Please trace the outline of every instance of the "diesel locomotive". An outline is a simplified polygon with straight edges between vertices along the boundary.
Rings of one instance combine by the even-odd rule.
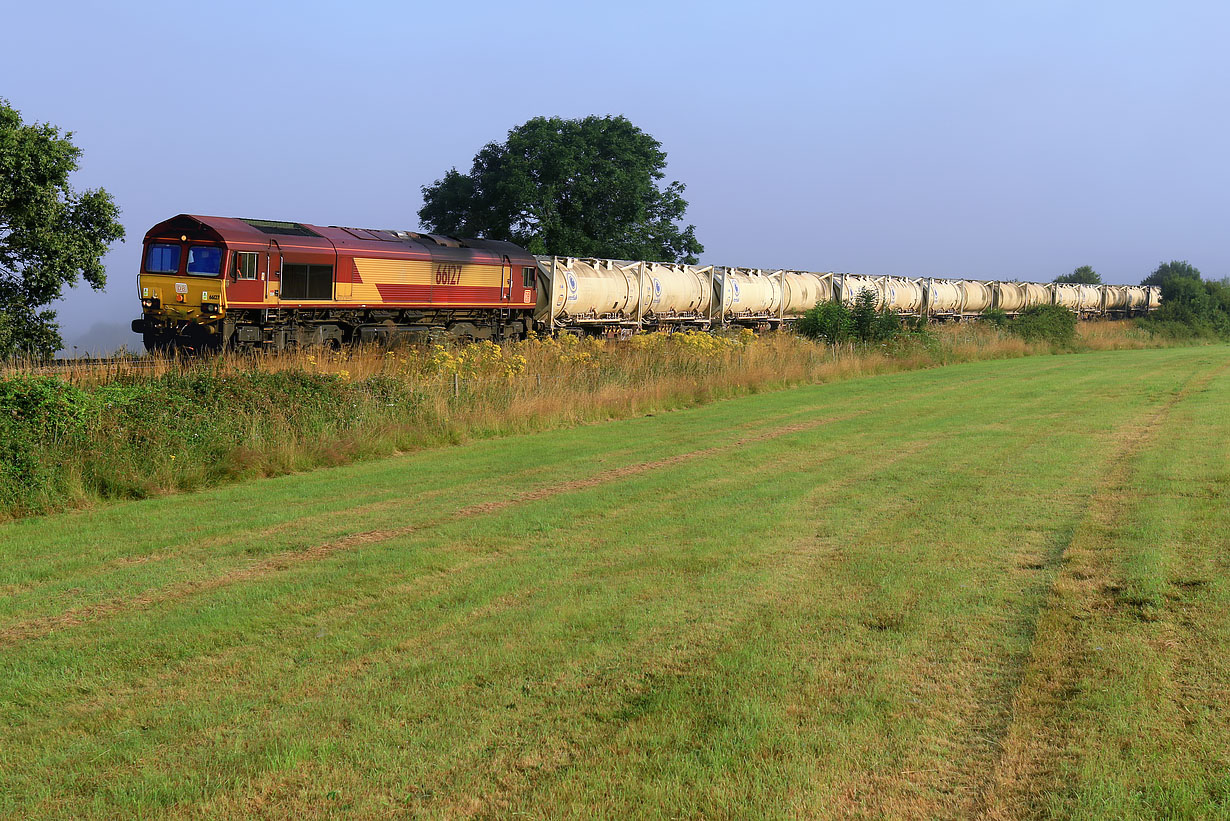
[[[143,315],[131,325],[149,349],[176,347],[194,350],[246,347],[280,350],[288,347],[382,340],[416,332],[453,334],[458,337],[500,339],[523,336],[530,330],[537,301],[536,259],[511,242],[461,239],[424,233],[320,226],[291,222],[180,214],[151,228],[145,237],[138,285]]]

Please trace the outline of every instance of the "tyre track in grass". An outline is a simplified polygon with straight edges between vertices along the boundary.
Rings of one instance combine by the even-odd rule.
[[[626,714],[636,715],[657,689],[681,686],[694,677],[704,677],[720,654],[728,653],[760,612],[782,607],[784,600],[796,596],[800,602],[813,595],[815,583],[846,559],[844,544],[864,540],[890,528],[893,522],[911,519],[928,501],[921,495],[909,503],[859,520],[853,530],[804,539],[804,545],[783,546],[764,568],[765,574],[734,608],[697,617],[686,631],[670,633],[665,629],[652,631],[621,651],[620,657],[639,659],[638,663],[600,664],[595,660],[588,665],[593,671],[578,677],[573,671],[561,671],[531,703],[521,708],[544,718],[566,708],[569,700],[584,691],[612,694],[609,715],[586,715],[587,728],[560,730],[558,737],[566,740],[562,749],[551,750],[543,765],[530,768],[518,766],[518,760],[527,750],[503,750],[503,775],[493,779],[488,790],[480,796],[459,796],[442,811],[445,816],[453,814],[500,818],[514,809],[534,810],[518,804],[558,771],[585,764],[587,750],[614,745],[630,726],[611,717]],[[822,510],[848,490],[932,450],[943,450],[961,435],[960,410],[945,411],[953,418],[949,431],[940,436],[913,439],[867,459],[859,469],[817,485],[794,503],[802,509]],[[433,783],[437,795],[448,795],[447,785],[455,773],[444,772]],[[815,807],[792,806],[789,814],[800,818],[814,814]],[[1034,444],[1034,437],[1022,437],[1015,445],[1024,449]],[[653,722],[652,712],[630,721]],[[849,813],[860,803],[853,800],[844,812]],[[465,772],[465,762],[457,765],[456,772]]]
[[[728,650],[734,634],[744,628],[758,609],[780,606],[781,585],[803,565],[814,570],[793,580],[801,589],[809,588],[820,573],[816,568],[828,561],[841,561],[836,544],[819,551],[797,546],[779,551],[768,574],[734,609],[690,620],[686,630],[655,629],[620,650],[617,657],[640,659],[636,664],[614,663],[600,659],[580,660],[559,671],[553,679],[542,682],[543,691],[521,706],[509,723],[508,736],[518,736],[514,728],[532,714],[545,724],[556,710],[565,710],[570,700],[583,692],[611,693],[610,715],[617,715],[643,700],[657,686],[670,686],[706,668],[720,654]],[[625,725],[596,714],[592,704],[581,726],[552,735],[563,745],[548,752],[495,745],[494,756],[502,775],[493,778],[481,796],[453,795],[448,785],[470,768],[473,762],[459,762],[452,770],[442,771],[431,781],[431,790],[448,804],[444,814],[506,814],[519,797],[523,797],[559,770],[584,759],[586,750],[615,742]],[[961,433],[956,423],[945,437],[917,439],[885,451],[856,470],[819,484],[796,503],[816,509],[845,491],[927,451],[945,447]],[[373,665],[399,657],[416,656],[458,629],[464,629],[519,601],[519,597],[505,596],[471,612],[463,621],[441,626],[339,668],[323,687],[339,687]],[[285,794],[297,777],[296,773],[270,773],[259,780],[263,794]],[[924,502],[922,498],[888,516],[888,521],[911,516]],[[887,524],[875,518],[859,523],[861,538]],[[219,799],[224,806],[244,807],[236,795]],[[528,768],[519,763],[522,757],[541,758],[543,763]],[[1031,447],[1035,440],[1026,436],[1017,445]]]
[[[773,591],[760,584],[732,609],[688,620],[686,625],[660,625],[604,657],[578,658],[556,671],[552,678],[535,682],[533,698],[511,697],[519,707],[506,718],[508,738],[520,736],[515,726],[531,721],[549,724],[552,716],[585,691],[610,694],[604,710],[590,704],[580,726],[552,736],[558,742],[550,751],[499,744],[482,752],[492,754],[491,769],[496,773],[481,796],[460,794],[449,786],[474,767],[469,758],[435,774],[428,787],[437,794],[443,816],[476,814],[507,815],[513,802],[559,771],[584,758],[585,748],[610,742],[624,725],[612,718],[643,697],[654,684],[682,678],[709,664],[730,642],[733,630],[747,623],[755,611],[772,603]],[[462,616],[337,667],[311,690],[295,692],[296,699],[312,699],[343,686],[373,667],[424,655],[430,647],[507,609],[516,607],[542,591],[533,586],[499,596]],[[797,504],[814,505],[920,453],[943,445],[946,439],[917,440],[884,455],[883,460],[824,482],[805,494]],[[208,809],[223,814],[247,811],[269,796],[294,795],[293,785],[307,776],[296,767],[289,771],[270,771],[257,776],[247,788],[259,794],[259,800],[242,791],[228,791],[209,798]],[[779,558],[787,565],[798,556],[798,550],[785,550]],[[540,760],[531,767],[522,762],[527,758]],[[791,432],[802,432],[807,426],[795,425]],[[473,570],[476,563],[469,563],[458,570]],[[757,436],[757,442],[771,437]]]
[[[110,558],[95,567],[94,573],[122,571],[133,566],[183,559],[191,555],[207,553],[210,548],[220,548],[245,543],[257,545],[268,538],[305,529],[310,532],[313,525],[331,520],[341,514],[354,518],[383,513],[405,505],[405,497],[391,497],[347,508],[328,510],[302,517],[279,522],[256,529],[217,535],[194,541],[187,540],[157,552]],[[299,545],[281,551],[278,555],[295,556],[333,545],[339,548],[378,541],[380,533],[390,533],[389,538],[439,526],[457,517],[475,514],[493,503],[475,503],[444,517],[437,516],[417,519],[412,523],[395,529],[372,529],[324,543]],[[8,645],[7,636],[10,630],[21,630],[20,625],[65,618],[70,623],[79,623],[72,614],[87,613],[96,608],[107,609],[121,605],[125,601],[137,601],[143,598],[118,596],[65,610],[58,614],[41,616],[0,626],[0,651]],[[535,466],[488,479],[489,490],[500,490],[541,473],[542,467]],[[796,418],[800,411],[792,411],[759,418],[738,427],[749,430],[761,430],[785,419]],[[32,594],[48,583],[42,581],[13,584],[0,589],[5,594]],[[617,448],[603,453],[601,458],[594,460],[599,464],[607,460],[621,461],[636,453],[633,448]],[[569,482],[592,483],[607,474],[601,472],[585,479],[551,483],[530,493],[552,495],[549,491]],[[444,496],[454,489],[446,486],[415,494],[417,501]],[[520,496],[494,503],[498,509],[516,504],[521,500]],[[618,471],[643,467],[643,463],[632,463],[612,470]]]
[[[299,703],[320,697],[366,674],[369,669],[423,654],[426,649],[504,611],[519,606],[541,592],[536,584],[502,595],[389,646],[362,655],[330,669],[327,675],[308,689],[298,689],[284,697]],[[682,634],[656,629],[630,648],[637,657],[643,658],[647,669],[675,670],[681,647],[695,664],[704,663],[704,649],[721,640],[713,625],[692,621]],[[444,591],[471,584],[472,572],[506,561],[520,550],[471,558],[454,567],[421,576],[388,591],[390,601]],[[253,807],[252,792],[261,795],[279,794],[300,775],[300,767],[255,774],[241,792],[226,791],[206,800],[205,813],[248,815]],[[886,455],[886,460],[864,471],[843,472],[809,493],[832,495],[866,479],[887,465],[899,463],[924,449],[941,444],[936,440],[920,442]],[[565,686],[568,692],[598,686],[602,681],[619,682],[623,679],[611,679],[606,665],[591,665],[578,660],[560,673],[559,686]],[[175,704],[191,698],[192,687],[178,695],[165,689],[174,679],[166,678],[154,689]],[[173,814],[195,816],[201,814],[201,806],[193,805]],[[212,727],[201,736],[200,744],[208,743],[217,727]],[[552,701],[532,705],[536,714],[542,713]],[[210,662],[225,666],[229,661],[223,656],[213,656]],[[771,473],[775,466],[765,463],[762,473]],[[775,437],[760,435],[751,437],[761,442]],[[638,677],[627,687],[639,688],[639,672]],[[367,606],[384,607],[379,601],[371,601]],[[545,776],[553,768],[547,765],[540,774]],[[539,774],[536,769],[525,774]],[[834,453],[825,463],[837,457]]]
[[[271,537],[310,527],[314,523],[333,519],[340,513],[352,518],[381,513],[404,505],[403,497],[391,497],[372,501],[339,510],[327,510],[304,517],[275,523],[253,531],[245,530],[215,535],[196,540],[188,540],[154,551],[112,557],[93,568],[82,568],[76,575],[88,573],[92,578],[110,571],[124,572],[130,567],[166,561],[182,560],[186,556],[206,553],[209,548],[223,548],[243,542],[258,544]],[[942,386],[937,389],[918,388],[919,393],[878,406],[882,408],[925,397],[935,398],[995,379],[997,374],[989,374],[966,382]],[[796,407],[775,412],[739,426],[745,429],[760,429],[769,425],[814,414],[815,407]],[[63,580],[66,576],[56,573],[43,576],[39,579],[13,583],[0,587],[0,595],[29,595],[49,586],[49,580]],[[541,467],[537,466],[512,474],[505,474],[492,483],[496,488],[541,473]],[[617,461],[634,453],[633,448],[622,448],[604,452],[603,456]],[[116,597],[70,608],[79,611],[112,603],[124,597]],[[449,492],[451,488],[436,488],[415,496],[439,496]],[[0,623],[0,649],[6,646],[4,636],[11,626]],[[846,403],[856,403],[861,397],[856,395],[843,398]],[[436,523],[434,519],[416,523],[422,528]],[[312,545],[298,545],[286,551],[301,551]],[[1056,369],[1058,364],[1039,369],[1040,374]],[[60,596],[64,591],[53,588],[50,596]],[[31,623],[38,618],[53,618],[48,615],[24,620]],[[81,512],[72,512],[64,515],[79,516]]]
[[[869,770],[850,782],[839,796],[825,795],[823,789],[801,790],[792,803],[790,816],[812,817],[821,806],[841,817],[946,817],[960,815],[961,805],[972,789],[970,773],[988,768],[993,757],[980,737],[980,729],[1007,699],[997,676],[982,668],[962,678],[953,670],[950,652],[958,655],[962,646],[947,649],[942,635],[934,638],[935,657],[923,651],[911,661],[922,671],[913,686],[937,696],[935,719],[954,721],[957,728],[949,738],[952,757],[948,766],[936,768],[906,760],[890,770]],[[888,516],[882,517],[848,546],[849,538],[830,544],[827,550],[811,551],[801,556],[798,589],[792,592],[800,598],[807,597],[810,579],[838,576],[841,564],[858,552],[858,546],[868,538],[891,533],[894,522],[914,520],[929,502],[923,493]],[[875,602],[875,589],[866,589],[868,606],[861,622],[869,631],[885,630],[879,617],[885,605],[889,616],[897,616],[898,602]],[[997,450],[1000,465],[1014,465],[1018,456],[1040,445],[1037,435],[1025,433]],[[818,700],[816,693],[799,693],[796,712],[801,718],[813,713],[829,694]],[[988,659],[981,662],[995,669],[1012,662],[1010,655],[995,663]],[[854,659],[835,665],[834,670],[858,668]],[[957,471],[963,475],[972,471],[973,463]],[[1014,563],[1019,553],[1008,554],[1008,564]],[[1074,502],[1080,494],[1073,492],[1070,500]],[[907,602],[906,613],[914,608]]]
[[[1066,757],[1065,727],[1057,725],[1064,706],[1080,689],[1090,648],[1089,641],[1093,623],[1104,619],[1115,609],[1113,586],[1116,567],[1116,533],[1130,517],[1130,491],[1134,459],[1151,444],[1177,406],[1230,368],[1228,361],[1201,373],[1193,372],[1175,394],[1147,413],[1141,422],[1120,426],[1118,444],[1088,503],[1086,516],[1079,522],[1068,545],[1055,560],[1058,570],[1038,620],[1025,671],[1012,697],[1012,721],[999,736],[1001,754],[970,806],[968,814],[993,821],[1040,816],[1056,775],[1056,760]]]
[[[139,610],[262,578],[357,547],[388,541],[477,516],[489,515],[517,506],[620,481],[627,478],[740,448],[745,445],[768,440],[856,418],[870,412],[863,410],[843,415],[822,417],[740,437],[728,443],[600,472],[585,478],[558,483],[532,490],[509,499],[475,504],[461,508],[448,515],[401,527],[369,530],[312,546],[304,550],[288,550],[209,579],[185,581],[140,596],[107,600],[51,616],[15,623],[0,631],[0,650],[83,624],[95,622],[123,612]]]
[[[372,529],[308,547],[283,551],[254,563],[231,570],[209,579],[185,581],[139,595],[107,599],[46,616],[15,622],[0,628],[0,651],[59,631],[94,622],[128,611],[140,610],[265,577],[346,550],[390,540],[474,516],[495,513],[511,507],[605,484],[737,448],[743,445],[800,432],[825,425],[848,420],[910,402],[935,399],[948,394],[967,391],[977,385],[1000,378],[997,372],[939,387],[924,384],[918,391],[878,405],[874,408],[785,425],[745,436],[729,443],[601,472],[584,478],[562,482],[535,489],[508,499],[466,506],[446,516],[437,517],[396,528]],[[811,413],[815,408],[807,407],[758,418],[744,427],[756,430],[772,425],[780,420]],[[265,529],[273,533],[284,532],[284,523]],[[376,504],[380,507],[397,505],[397,499]],[[1040,369],[1041,374],[1060,367],[1062,363]]]

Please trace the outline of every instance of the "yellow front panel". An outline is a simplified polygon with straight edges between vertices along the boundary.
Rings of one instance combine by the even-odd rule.
[[[161,302],[161,311],[172,318],[185,319],[194,318],[200,315],[200,307],[203,302],[223,304],[225,294],[221,280],[215,278],[143,274],[139,276],[141,298],[156,298]]]

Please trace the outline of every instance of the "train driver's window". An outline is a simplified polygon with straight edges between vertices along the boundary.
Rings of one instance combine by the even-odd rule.
[[[523,267],[523,286],[527,288],[535,287],[535,267]]]
[[[253,252],[235,252],[233,270],[236,279],[245,280],[253,280],[257,279],[257,253]]]

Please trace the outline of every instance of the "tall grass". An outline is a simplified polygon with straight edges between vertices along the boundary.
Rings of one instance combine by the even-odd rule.
[[[134,498],[202,487],[240,478],[275,475],[469,439],[535,431],[668,410],[757,391],[978,360],[1053,353],[1049,343],[1030,342],[980,323],[943,327],[881,345],[823,345],[785,332],[756,337],[750,333],[646,335],[624,342],[571,338],[539,339],[503,346],[483,342],[458,348],[316,350],[277,356],[225,355],[205,360],[145,357],[106,363],[79,363],[49,374],[31,362],[0,368],[0,517],[43,512],[109,499]],[[1126,322],[1082,325],[1080,349],[1140,348],[1156,344],[1150,336]]]

